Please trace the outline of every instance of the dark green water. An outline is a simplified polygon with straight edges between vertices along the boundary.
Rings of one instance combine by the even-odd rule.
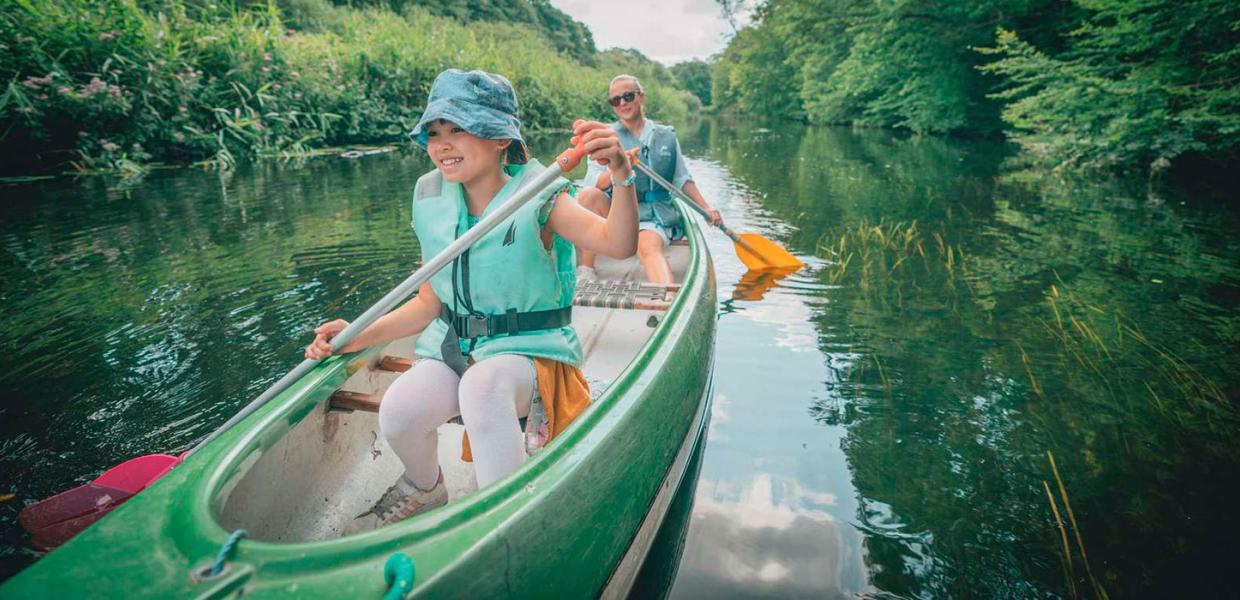
[[[1013,172],[1003,145],[834,129],[733,129],[711,123],[680,131],[696,180],[736,230],[764,232],[807,259],[809,269],[781,280],[748,278],[723,236],[709,233],[721,292],[715,406],[691,501],[676,503],[687,525],[654,552],[665,561],[679,556],[679,569],[657,569],[674,597],[1043,597],[1226,596],[1234,593],[1228,575],[1240,567],[1237,474],[1240,470],[1237,399],[1240,394],[1240,215],[1223,192],[1133,181],[1057,180]],[[426,164],[419,156],[388,155],[244,167],[229,177],[186,169],[157,172],[127,189],[108,178],[59,179],[0,188],[0,307],[6,319],[0,386],[0,494],[15,494],[0,505],[0,577],[30,564],[13,519],[22,505],[92,477],[127,457],[188,447],[298,361],[310,328],[326,316],[357,314],[416,265],[406,198]],[[1069,518],[1046,452],[1053,452],[1076,524],[1057,529],[1047,487],[1063,520]]]

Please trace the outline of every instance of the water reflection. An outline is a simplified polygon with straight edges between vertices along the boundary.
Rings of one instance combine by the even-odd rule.
[[[712,428],[682,569],[673,595],[704,598],[726,589],[765,596],[863,594],[926,597],[1067,595],[1067,561],[1078,590],[1090,590],[1082,553],[1075,543],[1064,557],[1043,481],[1055,487],[1045,451],[1054,451],[1095,576],[1112,595],[1216,593],[1224,589],[1213,575],[1238,562],[1233,553],[1219,552],[1240,529],[1234,486],[1211,475],[1240,467],[1234,433],[1240,275],[1235,213],[1147,182],[1055,180],[1009,171],[1000,145],[833,129],[776,128],[757,130],[709,125],[681,133],[692,167],[732,226],[773,235],[800,253],[818,252],[825,260],[773,287],[740,276],[726,246],[714,247],[721,282],[740,281],[726,296],[720,322],[719,415]],[[776,514],[799,521],[795,535],[761,535],[778,527],[745,528],[749,516]],[[818,564],[815,577],[786,575],[787,564]],[[837,505],[800,500],[830,494]],[[812,545],[799,541],[806,530],[816,531]]]

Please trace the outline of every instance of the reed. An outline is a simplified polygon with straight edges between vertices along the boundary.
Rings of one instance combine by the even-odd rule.
[[[1058,470],[1053,453],[1049,449],[1046,453],[1059,493],[1059,497],[1062,502],[1070,524],[1078,553],[1083,564],[1092,589],[1096,597],[1105,600],[1109,598],[1105,589],[1095,576],[1091,568],[1081,533],[1065,486]],[[1044,488],[1046,489],[1054,517],[1059,528],[1063,544],[1063,550],[1068,564],[1069,586],[1073,596],[1077,596],[1072,567],[1073,558],[1068,547],[1067,538],[1058,510],[1055,505],[1055,499],[1051,493],[1047,482],[1043,481]]]

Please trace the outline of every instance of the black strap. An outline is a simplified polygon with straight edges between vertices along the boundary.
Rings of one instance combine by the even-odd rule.
[[[539,311],[521,312],[511,309],[505,313],[496,315],[475,313],[471,314],[456,313],[446,305],[442,305],[440,318],[445,321],[460,339],[470,339],[503,335],[514,335],[518,333],[559,328],[571,324],[571,306]]]
[[[449,326],[441,347],[441,354],[445,363],[461,376],[468,365],[467,356],[460,350],[460,339],[466,339],[471,341],[471,351],[478,338],[561,328],[571,324],[572,306],[539,311],[521,312],[511,309],[502,314],[494,315],[477,313],[471,314],[457,313],[444,302],[439,317]]]

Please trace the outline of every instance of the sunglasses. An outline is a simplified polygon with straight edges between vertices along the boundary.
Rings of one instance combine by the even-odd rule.
[[[611,97],[608,101],[611,106],[618,107],[622,102],[627,103],[632,103],[640,92],[629,91],[622,94]]]

